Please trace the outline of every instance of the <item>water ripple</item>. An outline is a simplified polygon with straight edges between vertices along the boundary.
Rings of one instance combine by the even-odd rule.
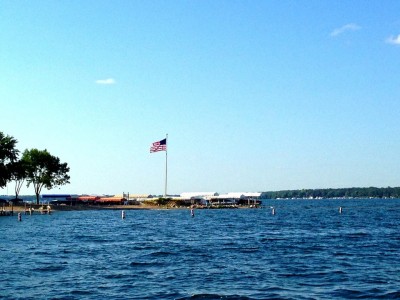
[[[22,222],[17,223],[15,218],[0,217],[3,232],[0,247],[2,288],[0,298],[11,299],[220,299],[400,299],[400,264],[398,260],[400,253],[400,200],[387,200],[379,203],[380,211],[375,210],[377,200],[346,200],[301,201],[295,200],[271,201],[266,206],[275,206],[277,214],[273,217],[268,209],[242,210],[198,210],[194,219],[187,210],[127,211],[125,220],[121,219],[119,211],[56,212],[49,216],[26,216]],[[342,214],[336,213],[339,206],[345,207]],[[41,235],[35,234],[39,227]]]

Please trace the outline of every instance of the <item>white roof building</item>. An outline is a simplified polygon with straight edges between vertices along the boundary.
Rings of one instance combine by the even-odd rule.
[[[180,194],[180,197],[185,199],[189,199],[199,197],[197,198],[203,197],[207,197],[218,196],[219,194],[215,192],[187,192]]]
[[[251,197],[253,198],[257,198],[261,196],[261,193],[257,192],[230,192],[232,193],[227,193],[226,196],[232,198],[247,198]]]

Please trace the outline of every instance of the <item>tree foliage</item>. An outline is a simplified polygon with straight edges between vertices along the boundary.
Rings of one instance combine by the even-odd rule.
[[[28,188],[31,183],[34,187],[37,203],[39,203],[39,196],[43,187],[50,189],[69,183],[70,176],[68,175],[69,169],[67,163],[61,163],[59,158],[50,154],[46,149],[44,150],[33,149],[29,150],[25,150],[21,159],[26,168],[26,178]]]
[[[11,177],[11,169],[10,171],[11,164],[15,162],[18,158],[19,151],[15,148],[17,141],[16,139],[8,135],[4,135],[4,133],[0,132],[0,189],[6,186],[8,181],[10,181]]]
[[[268,199],[276,199],[281,198],[286,199],[297,198],[365,198],[400,198],[400,187],[393,187],[379,188],[375,187],[361,188],[352,187],[354,188],[325,189],[312,189],[292,190],[272,191],[263,193],[263,196]]]

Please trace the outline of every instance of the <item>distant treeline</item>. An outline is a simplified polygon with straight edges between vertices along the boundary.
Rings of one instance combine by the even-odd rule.
[[[370,187],[366,188],[350,188],[328,189],[310,189],[294,190],[272,191],[263,193],[263,198],[269,199],[286,198],[400,198],[400,187],[391,187],[383,188]]]

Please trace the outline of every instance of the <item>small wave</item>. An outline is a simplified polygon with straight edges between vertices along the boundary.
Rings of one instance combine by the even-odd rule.
[[[173,256],[177,255],[177,253],[165,251],[156,251],[154,252],[153,252],[149,254],[148,255],[148,256],[155,257],[164,257]]]
[[[384,299],[400,299],[400,291],[395,291],[393,292],[389,292],[380,296],[379,298]]]
[[[41,272],[56,272],[65,270],[67,268],[63,265],[47,265],[49,266],[44,266],[32,269],[34,270],[32,271]]]
[[[76,295],[83,296],[87,295],[91,295],[94,293],[90,291],[80,290],[74,290],[70,292],[71,294]]]
[[[134,245],[132,248],[132,250],[137,251],[142,251],[154,249],[155,247],[151,245],[147,245],[148,244],[144,245]]]
[[[129,264],[132,267],[150,267],[159,266],[163,264],[161,263],[156,261],[144,262],[143,262],[134,261]]]
[[[48,255],[48,252],[44,251],[36,251],[32,253],[35,255],[40,255],[40,256],[44,255]]]
[[[264,244],[265,243],[271,242],[282,241],[286,240],[288,238],[277,236],[273,236],[275,237],[264,237],[259,239],[259,242]]]
[[[87,243],[85,242],[94,243],[105,243],[110,241],[110,240],[99,235],[80,235],[82,236],[77,236],[75,240],[79,243]]]
[[[347,252],[337,251],[336,250],[333,254],[333,256],[337,256],[340,257],[344,256],[345,257],[349,256],[353,256],[353,255]]]
[[[108,280],[108,279],[112,280],[110,279],[123,279],[129,277],[130,277],[130,275],[124,274],[107,274],[103,276],[103,278]]]
[[[148,262],[132,262],[131,261],[130,266],[149,266],[154,265],[154,263]]]
[[[260,251],[261,250],[257,247],[241,247],[243,248],[239,248],[238,251],[242,253],[252,253]]]
[[[359,291],[347,289],[343,289],[342,288],[332,291],[331,295],[334,297],[343,298],[359,298],[364,294]]]
[[[345,235],[346,238],[354,239],[366,237],[370,235],[371,234],[365,231],[357,231],[359,232],[355,231],[357,232],[349,232],[346,234]]]
[[[177,300],[181,300],[198,299],[225,299],[244,300],[249,300],[253,299],[246,296],[236,295],[230,295],[212,294],[195,294],[187,297],[177,298]]]
[[[332,296],[340,298],[363,299],[399,299],[400,295],[400,291],[394,291],[388,292],[381,289],[375,288],[367,290],[361,291],[363,290],[342,289],[338,289],[332,292]]]

